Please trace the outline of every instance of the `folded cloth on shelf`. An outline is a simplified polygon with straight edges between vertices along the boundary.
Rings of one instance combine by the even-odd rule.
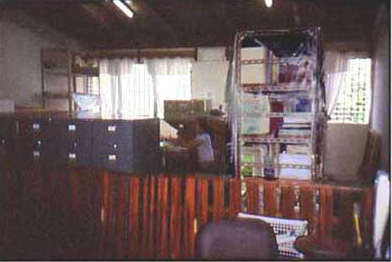
[[[310,169],[305,169],[287,168],[283,168],[280,170],[280,174],[279,178],[288,179],[308,180],[312,179],[311,178],[311,173]]]
[[[302,115],[304,116],[285,116],[284,119],[284,123],[288,123],[292,124],[295,123],[302,124],[307,123],[311,123],[312,119],[311,120],[311,115],[307,114]]]
[[[282,164],[288,164],[305,165],[311,165],[311,157],[310,155],[296,154],[291,154],[283,153],[279,155],[279,163]]]

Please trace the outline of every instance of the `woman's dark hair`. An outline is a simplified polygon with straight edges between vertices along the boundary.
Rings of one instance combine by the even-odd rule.
[[[207,132],[208,130],[208,125],[206,119],[201,117],[199,117],[196,119],[196,123],[200,126],[202,130]]]

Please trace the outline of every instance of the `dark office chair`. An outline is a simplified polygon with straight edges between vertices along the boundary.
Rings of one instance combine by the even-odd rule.
[[[196,245],[196,259],[211,260],[272,260],[277,259],[278,251],[275,234],[269,224],[261,220],[237,218],[233,220],[223,220],[216,223],[210,223],[203,227],[197,236]]]

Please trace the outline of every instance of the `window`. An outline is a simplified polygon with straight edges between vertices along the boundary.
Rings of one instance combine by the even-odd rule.
[[[371,99],[371,58],[356,58],[348,60],[347,69],[343,76],[342,83],[342,87],[337,98],[336,105],[331,114],[331,122],[349,123],[368,124],[370,111]]]
[[[158,117],[163,118],[164,116],[164,100],[191,100],[191,91],[190,74],[185,74],[183,75],[161,75],[156,77],[157,97]]]
[[[102,106],[102,113],[107,115],[118,114],[125,116],[154,116],[154,99],[157,104],[157,116],[162,118],[164,114],[164,100],[191,100],[191,81],[190,72],[191,64],[189,59],[157,59],[149,61],[146,63],[138,63],[134,60],[130,59],[117,59],[113,60],[103,59],[100,63],[101,70],[100,75],[101,102]]]

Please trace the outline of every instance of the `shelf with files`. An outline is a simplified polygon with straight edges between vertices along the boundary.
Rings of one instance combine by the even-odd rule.
[[[290,144],[302,144],[307,145],[311,144],[311,139],[309,138],[279,138],[267,137],[251,135],[240,135],[240,140],[241,142],[258,143],[262,143],[281,144],[285,143]]]
[[[241,87],[243,91],[248,92],[294,92],[305,91],[309,91],[313,88],[313,84],[305,84],[289,83],[269,84],[263,84],[259,83],[261,84],[242,84]]]
[[[292,164],[276,164],[272,166],[278,168],[285,168],[302,169],[310,169],[311,165]],[[269,165],[261,163],[255,163],[241,162],[241,166],[246,167],[255,167],[259,168],[270,167]]]
[[[297,57],[282,58],[262,59],[245,59],[241,60],[241,64],[244,65],[263,64],[281,64],[294,63],[299,64],[303,62],[311,62],[316,60],[312,57],[303,56],[299,56]]]

